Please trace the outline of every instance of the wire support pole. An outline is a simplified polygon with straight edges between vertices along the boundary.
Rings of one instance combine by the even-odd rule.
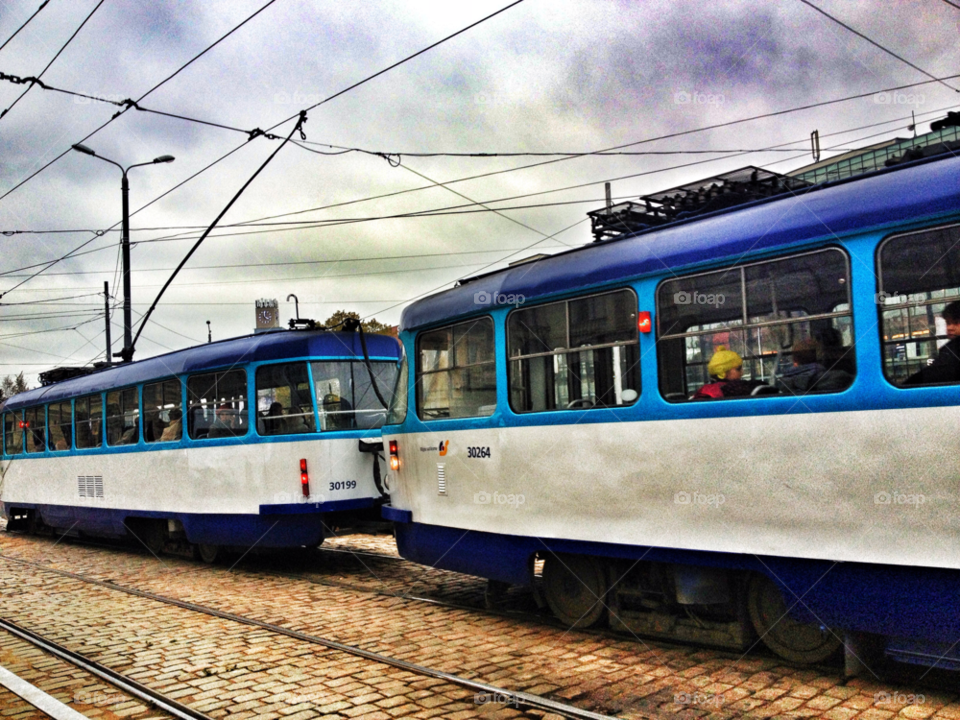
[[[107,280],[104,283],[104,311],[105,331],[106,353],[105,359],[108,364],[112,362],[112,351],[110,311],[109,302],[110,298],[109,293],[109,286]]]
[[[121,187],[122,195],[122,217],[121,240],[122,266],[123,298],[124,342],[124,350],[132,346],[132,305],[131,290],[129,212],[129,186],[127,170],[123,170]]]

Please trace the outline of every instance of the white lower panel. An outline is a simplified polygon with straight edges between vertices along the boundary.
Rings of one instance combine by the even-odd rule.
[[[960,408],[938,408],[599,424],[501,428],[399,436],[402,467],[390,480],[393,507],[412,510],[414,522],[501,533],[639,545],[849,561],[960,568],[960,469]],[[437,463],[444,464],[445,494],[437,492]],[[439,455],[439,440],[449,441],[444,457]]]

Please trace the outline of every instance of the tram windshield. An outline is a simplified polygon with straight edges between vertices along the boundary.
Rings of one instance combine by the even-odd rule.
[[[387,410],[376,396],[365,361],[317,361],[311,366],[321,430],[360,429],[372,429],[381,427],[385,422]],[[377,388],[385,401],[390,404],[396,383],[398,367],[395,362],[371,362]]]

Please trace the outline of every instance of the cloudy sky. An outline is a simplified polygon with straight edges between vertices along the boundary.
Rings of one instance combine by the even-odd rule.
[[[931,121],[960,106],[960,93],[938,82],[892,94],[871,95],[887,88],[960,73],[960,10],[945,0],[810,0],[821,9],[914,65],[894,58],[799,0],[772,2],[612,2],[527,0],[310,112],[304,131],[313,151],[353,148],[390,154],[392,162],[368,153],[318,154],[288,143],[251,185],[174,281],[137,344],[137,359],[206,341],[208,319],[216,340],[252,331],[256,298],[277,298],[283,324],[294,314],[287,294],[299,296],[301,316],[322,320],[342,308],[395,325],[405,302],[472,274],[535,253],[557,251],[591,242],[586,212],[603,205],[603,181],[612,180],[614,198],[628,199],[750,164],[786,172],[809,162],[809,134],[819,129],[824,148],[851,148],[908,133],[912,110],[923,133]],[[34,87],[0,121],[0,376],[21,371],[35,384],[36,373],[55,365],[88,363],[104,354],[103,282],[111,283],[114,349],[122,346],[119,274],[120,169],[73,151],[12,192],[23,180],[78,142],[125,166],[170,153],[176,161],[130,171],[134,319],[145,311],[197,237],[280,142],[131,109],[85,140],[119,110],[105,101],[140,97],[265,4],[267,0],[155,0],[52,0],[0,53],[0,72],[20,77],[38,75],[91,12],[98,8],[42,78],[47,84],[99,98],[92,101]],[[236,32],[140,102],[143,107],[245,130],[266,129],[507,5],[507,1],[470,3],[276,0]],[[416,153],[584,153],[630,144],[629,151],[679,154],[555,157],[416,157]],[[38,9],[42,0],[0,0],[0,44]],[[862,93],[865,98],[668,138],[659,137]],[[0,81],[0,107],[9,109],[26,86]],[[140,212],[141,208],[233,150],[231,155]],[[689,152],[775,148],[792,152],[693,154]],[[456,207],[435,217],[384,217]],[[74,252],[17,288],[29,275]],[[274,131],[286,135],[294,126],[289,121]]]

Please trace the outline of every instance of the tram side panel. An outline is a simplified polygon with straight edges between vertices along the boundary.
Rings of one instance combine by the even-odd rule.
[[[356,437],[288,442],[236,442],[194,448],[13,459],[5,461],[3,492],[4,508],[19,507],[36,510],[44,524],[62,530],[73,530],[95,535],[124,536],[127,518],[166,518],[181,521],[189,542],[216,545],[258,545],[266,547],[312,544],[322,541],[323,513],[349,511],[372,506],[380,494],[373,481],[372,455],[358,453]],[[300,459],[306,460],[309,496],[305,496]]]
[[[535,538],[839,561],[960,569],[960,520],[951,509],[958,498],[953,455],[943,452],[942,439],[950,436],[960,420],[960,407],[647,421],[480,429],[387,436],[397,441],[405,461],[391,483],[393,506],[411,509],[414,524],[502,534],[517,538],[518,552],[527,545],[518,538]],[[453,563],[467,552],[457,546],[448,551],[444,562]],[[922,512],[916,512],[921,497],[926,502]],[[417,530],[424,543],[429,530]],[[457,569],[471,562],[466,556]]]

